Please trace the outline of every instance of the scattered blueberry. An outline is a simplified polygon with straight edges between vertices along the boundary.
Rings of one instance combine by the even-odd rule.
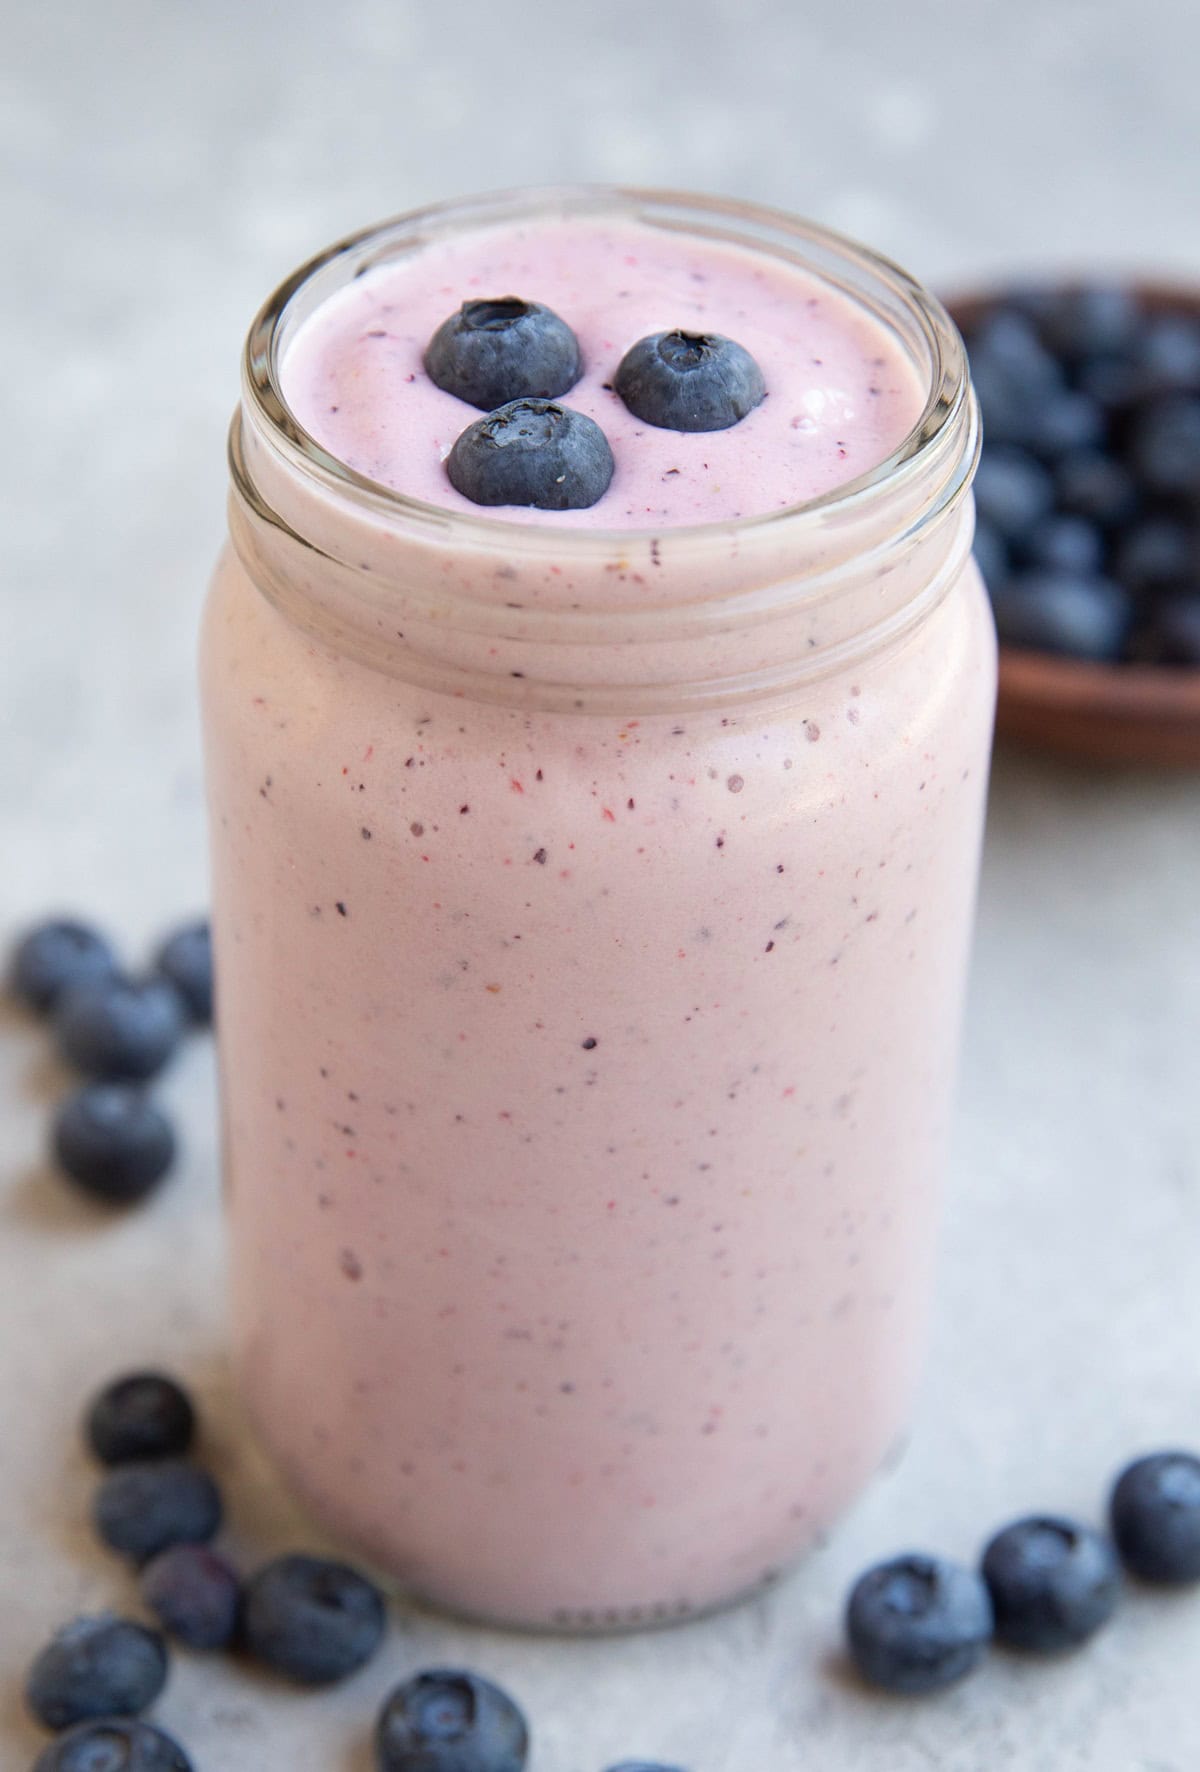
[[[146,1196],[167,1172],[175,1155],[176,1143],[171,1123],[140,1087],[125,1082],[90,1083],[72,1094],[56,1109],[53,1125],[53,1151],[59,1166],[82,1190],[112,1203],[128,1204]]]
[[[1169,666],[1200,666],[1200,591],[1188,595],[1181,594],[1165,597],[1157,606],[1153,618],[1154,661]]]
[[[1179,1585],[1200,1581],[1200,1457],[1187,1451],[1169,1450],[1137,1459],[1120,1474],[1109,1501],[1111,1526],[1121,1560],[1132,1574],[1149,1583]]]
[[[520,1709],[502,1689],[472,1672],[454,1669],[429,1669],[415,1675],[392,1691],[381,1710],[376,1731],[376,1762],[379,1772],[522,1772],[528,1752],[528,1728]]]
[[[1110,418],[1118,416],[1147,391],[1147,377],[1134,360],[1126,356],[1098,355],[1085,360],[1078,369],[1076,384],[1080,391],[1096,402]]]
[[[180,1456],[189,1449],[196,1424],[192,1404],[182,1387],[169,1377],[152,1371],[126,1375],[108,1384],[89,1406],[85,1423],[85,1437],[98,1458],[107,1465]]]
[[[1123,353],[1134,347],[1142,321],[1137,301],[1131,290],[1118,285],[1088,285],[1054,293],[1041,317],[1039,330],[1049,347],[1061,358],[1078,361],[1096,355]]]
[[[192,1023],[199,1026],[210,1025],[213,1015],[213,969],[210,923],[205,919],[180,927],[164,942],[156,957],[155,970],[178,990]]]
[[[976,507],[980,517],[1010,542],[1019,541],[1035,523],[1050,512],[1054,501],[1053,483],[1046,469],[1025,451],[1014,448],[995,448],[983,454],[974,483]]]
[[[1139,391],[1146,394],[1160,393],[1175,389],[1200,390],[1200,322],[1190,316],[1166,313],[1148,318],[1137,341],[1133,361],[1141,379]]]
[[[1066,387],[1062,369],[1053,355],[1042,343],[1036,327],[1027,316],[1014,308],[998,307],[985,317],[969,336],[969,350],[972,378],[976,378],[980,370],[993,374],[1026,400],[1039,400],[1058,393]]]
[[[635,343],[622,358],[614,377],[614,389],[632,415],[655,427],[684,432],[707,432],[730,428],[761,403],[766,393],[762,372],[752,356],[737,342],[717,334],[693,333],[678,329],[648,336]]]
[[[131,1621],[105,1614],[81,1617],[61,1628],[35,1658],[26,1681],[26,1700],[31,1711],[46,1727],[57,1731],[93,1718],[136,1715],[151,1704],[165,1685],[168,1662],[163,1638],[156,1632]]]
[[[174,1053],[183,1030],[183,1011],[177,991],[162,978],[139,981],[116,978],[79,985],[62,993],[55,1004],[54,1023],[59,1048],[65,1060],[84,1074],[107,1080],[144,1080],[156,1074]]]
[[[1086,1641],[1113,1615],[1119,1598],[1120,1568],[1110,1541],[1091,1528],[1057,1517],[1030,1517],[1007,1526],[993,1537],[983,1554],[982,1573],[992,1599],[996,1638],[1011,1646],[1040,1653],[1052,1653],[1076,1647]]]
[[[54,919],[31,929],[16,946],[11,967],[11,985],[15,994],[39,1012],[51,1009],[63,991],[78,985],[106,980],[115,976],[118,970],[116,955],[104,937],[84,923],[68,919]]]
[[[152,1559],[142,1571],[140,1586],[141,1596],[168,1634],[194,1649],[204,1650],[225,1647],[234,1637],[238,1622],[241,1588],[236,1571],[221,1557],[204,1545],[184,1543],[173,1545]]]
[[[1200,396],[1175,392],[1162,395],[1147,403],[1134,420],[1129,443],[1129,460],[1135,474],[1148,491],[1159,497],[1200,500]]]
[[[1097,526],[1081,516],[1051,514],[1041,519],[1030,531],[1023,550],[1026,558],[1032,565],[1054,571],[1090,575],[1102,571],[1106,552],[1104,538]]]
[[[93,1518],[99,1536],[113,1549],[142,1564],[172,1545],[206,1543],[215,1535],[223,1518],[220,1492],[208,1472],[180,1458],[121,1463],[101,1481],[94,1500]]]
[[[1106,414],[1099,403],[1080,390],[1067,390],[1045,401],[1031,414],[1026,436],[1029,448],[1045,460],[1053,461],[1071,453],[1103,446],[1107,430]]]
[[[570,327],[553,311],[539,303],[507,296],[494,299],[468,300],[438,327],[425,351],[424,366],[432,381],[441,389],[487,412],[520,398],[554,400],[567,393],[578,380],[583,368],[578,342]]]
[[[1083,450],[1064,457],[1055,466],[1055,491],[1057,506],[1064,513],[1077,515],[1111,529],[1120,527],[1135,515],[1138,505],[1138,493],[1132,477],[1120,461],[1097,450]]]
[[[998,635],[1005,644],[1102,662],[1118,660],[1130,624],[1131,610],[1128,596],[1121,587],[1103,576],[1036,570],[1011,577],[992,597]]]
[[[587,416],[545,400],[521,399],[509,402],[467,427],[454,443],[446,463],[448,477],[456,489],[474,503],[485,506],[516,505],[555,510],[593,507],[608,489],[615,468],[610,447],[602,429]]]
[[[993,1615],[990,1597],[981,1576],[955,1563],[912,1553],[870,1569],[856,1582],[847,1605],[846,1626],[851,1655],[866,1681],[891,1692],[910,1694],[926,1693],[949,1685],[969,1673],[981,1661],[993,1634]]]
[[[1010,563],[1008,548],[1002,536],[989,523],[977,521],[973,543],[973,554],[985,583],[989,589],[996,588],[1003,584],[1009,575]]]
[[[110,1717],[78,1724],[46,1747],[33,1768],[33,1772],[193,1772],[191,1762],[178,1743],[160,1729],[143,1721]]]
[[[1145,518],[1128,528],[1116,543],[1113,558],[1113,575],[1136,596],[1200,582],[1200,538],[1191,526],[1174,515],[1156,514]]]
[[[245,1586],[242,1613],[242,1637],[248,1651],[260,1661],[298,1684],[314,1686],[328,1684],[348,1676],[372,1657],[382,1640],[386,1624],[384,1601],[377,1588],[356,1570],[342,1564],[306,1555],[289,1555],[270,1563],[253,1575]]]

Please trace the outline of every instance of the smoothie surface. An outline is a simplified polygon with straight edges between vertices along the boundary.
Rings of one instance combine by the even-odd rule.
[[[925,396],[917,371],[894,336],[850,295],[769,254],[622,219],[577,217],[469,232],[429,243],[359,276],[310,315],[287,346],[281,369],[284,396],[301,425],[337,460],[394,491],[465,514],[575,529],[663,528],[750,518],[824,495],[877,465],[897,448],[919,419]],[[583,376],[558,402],[585,414],[603,427],[616,462],[609,491],[589,508],[552,512],[521,506],[479,507],[450,486],[444,461],[460,432],[483,414],[432,383],[422,365],[424,349],[439,324],[466,300],[511,296],[549,305],[573,328],[583,352]],[[675,328],[724,334],[746,347],[762,368],[768,395],[757,408],[728,430],[687,434],[658,428],[633,417],[609,384],[627,348],[645,335]]]

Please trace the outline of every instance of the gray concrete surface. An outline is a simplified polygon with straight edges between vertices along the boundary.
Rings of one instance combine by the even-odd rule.
[[[134,950],[206,895],[191,657],[197,607],[223,522],[223,443],[243,326],[269,285],[304,254],[346,228],[437,194],[548,177],[632,178],[735,191],[802,209],[869,238],[945,289],[1005,267],[1107,264],[1200,271],[1195,215],[1197,15],[1186,0],[844,6],[833,24],[785,0],[540,7],[371,1],[0,4],[0,346],[4,423],[0,439],[0,937],[52,904],[79,905],[120,930]],[[504,1636],[402,1613],[381,1660],[339,1693],[300,1698],[225,1667],[180,1657],[159,1713],[191,1746],[199,1772],[368,1772],[368,1726],[379,1696],[402,1672],[430,1659],[465,1659],[513,1687],[535,1721],[533,1772],[592,1772],[636,1751],[705,1772],[1065,1772],[1182,1772],[1200,1762],[1200,1598],[1132,1596],[1114,1627],[1083,1656],[1045,1669],[998,1656],[973,1683],[926,1705],[877,1702],[846,1683],[837,1661],[839,1605],[848,1579],[866,1559],[914,1543],[969,1556],[994,1522],[1034,1505],[1095,1513],[1108,1475],[1131,1449],[1200,1435],[1200,1142],[1194,1075],[1200,1032],[1200,781],[1078,771],[1010,755],[996,769],[934,1356],[907,1460],[867,1498],[832,1544],[764,1600],[670,1634],[583,1644]],[[167,1083],[188,1144],[180,1174],[148,1211],[115,1224],[70,1198],[43,1166],[46,1107],[63,1083],[29,1024],[9,1015],[0,1035],[0,1760],[15,1772],[32,1762],[40,1737],[20,1712],[19,1671],[45,1632],[77,1609],[131,1600],[131,1583],[93,1547],[85,1523],[91,1477],[74,1438],[79,1399],[114,1369],[152,1356],[195,1379],[245,1556],[293,1543],[301,1528],[239,1430],[225,1375],[211,1056],[197,1044]]]

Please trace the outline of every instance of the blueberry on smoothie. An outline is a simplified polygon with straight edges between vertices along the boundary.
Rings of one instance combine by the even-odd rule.
[[[609,1768],[607,1772],[684,1772],[681,1768],[669,1766],[664,1763],[639,1760],[622,1762]]]
[[[558,315],[544,305],[509,295],[499,298],[467,301],[438,327],[426,349],[423,362],[430,379],[443,390],[487,412],[520,398],[556,399],[573,388],[583,370],[580,349],[573,331]]]
[[[26,1701],[34,1716],[47,1727],[57,1731],[94,1717],[136,1715],[152,1703],[165,1685],[169,1658],[161,1635],[137,1623],[107,1614],[80,1617],[60,1629],[34,1660],[26,1680]]]
[[[210,924],[205,918],[179,928],[165,940],[156,957],[154,970],[175,987],[193,1024],[203,1027],[211,1023],[213,1014],[213,968]]]
[[[986,1547],[981,1570],[993,1603],[996,1638],[1013,1647],[1037,1653],[1056,1653],[1080,1646],[1112,1617],[1119,1599],[1120,1568],[1111,1543],[1092,1528],[1058,1517],[1031,1517],[1014,1522],[996,1534]]]
[[[475,504],[487,506],[532,506],[548,510],[582,509],[594,505],[607,490],[614,471],[612,452],[602,429],[589,417],[546,400],[522,398],[508,402],[468,427],[456,441],[445,464],[452,486]]]
[[[199,1467],[179,1458],[124,1463],[112,1469],[100,1484],[93,1503],[93,1518],[98,1534],[107,1545],[141,1565],[175,1543],[208,1543],[220,1526],[223,1511],[220,1493],[213,1479]]]
[[[81,1190],[112,1204],[129,1204],[146,1196],[168,1171],[175,1153],[175,1135],[168,1119],[137,1085],[114,1083],[91,1083],[69,1096],[56,1111],[53,1127],[53,1151],[60,1168]]]
[[[983,1578],[959,1564],[919,1554],[907,1554],[868,1570],[854,1586],[847,1605],[846,1626],[850,1654],[863,1677],[871,1684],[894,1693],[921,1694],[944,1688],[968,1674],[981,1660],[993,1635],[993,1609]]]
[[[295,1554],[277,1559],[259,1570],[245,1585],[242,1613],[242,1639],[247,1650],[259,1661],[300,1686],[328,1685],[350,1675],[369,1660],[381,1643],[387,1623],[384,1602],[378,1589],[352,1567],[312,1556]]]
[[[185,1016],[177,991],[163,979],[135,980],[116,978],[81,984],[61,994],[55,1005],[54,1022],[56,1038],[63,1059],[86,1075],[104,1079],[144,1080],[158,1073],[179,1045]]]
[[[194,1409],[185,1391],[173,1379],[156,1372],[138,1372],[122,1376],[105,1387],[90,1404],[85,1421],[85,1438],[99,1460],[109,1465],[179,1456],[187,1451],[192,1439],[195,1425]]]
[[[655,427],[683,432],[708,432],[730,428],[761,403],[766,392],[762,371],[745,347],[722,335],[673,330],[647,336],[633,345],[621,360],[614,378],[615,389],[630,413]]]
[[[102,935],[88,925],[72,919],[53,919],[31,929],[17,945],[11,963],[11,985],[13,993],[34,1009],[43,1012],[52,1008],[61,994],[74,986],[114,977],[118,969],[117,958],[110,944]]]
[[[376,1731],[376,1762],[379,1772],[522,1772],[528,1752],[528,1728],[519,1707],[502,1689],[470,1671],[455,1669],[429,1669],[415,1675],[393,1690],[381,1710]]]
[[[1149,1583],[1180,1585],[1200,1581],[1200,1457],[1188,1451],[1170,1450],[1139,1458],[1120,1473],[1110,1499],[1110,1521],[1120,1558],[1130,1573]]]
[[[32,1772],[193,1772],[191,1762],[177,1742],[157,1727],[139,1720],[106,1717],[98,1720],[80,1723],[47,1746],[36,1762]]]
[[[191,1648],[205,1650],[227,1646],[236,1634],[242,1589],[236,1572],[224,1558],[202,1544],[175,1544],[152,1559],[141,1573],[140,1588],[142,1598],[167,1632]]]

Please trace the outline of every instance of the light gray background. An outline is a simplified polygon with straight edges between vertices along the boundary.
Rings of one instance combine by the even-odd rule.
[[[205,898],[202,810],[191,657],[198,603],[223,524],[224,437],[245,323],[278,277],[328,238],[412,203],[481,187],[558,178],[635,179],[735,192],[793,207],[868,238],[944,290],[1011,267],[1135,265],[1197,272],[1198,16],[1189,0],[850,3],[821,11],[789,0],[610,0],[605,8],[500,0],[415,1],[91,0],[39,5],[0,4],[0,451],[1,936],[51,905],[77,905],[116,927],[134,948]],[[181,1656],[160,1710],[207,1772],[367,1772],[369,1717],[392,1680],[430,1658],[466,1659],[512,1686],[535,1721],[533,1772],[592,1772],[631,1752],[660,1755],[702,1772],[981,1772],[986,1769],[1182,1772],[1200,1759],[1200,1599],[1135,1598],[1088,1654],[1045,1670],[1000,1657],[967,1687],[922,1706],[874,1701],[842,1681],[835,1663],[840,1595],[862,1562],[911,1542],[970,1556],[993,1523],[1034,1505],[1095,1513],[1108,1475],[1129,1450],[1200,1435],[1196,1058],[1200,1042],[1200,784],[1001,756],[996,768],[935,1354],[908,1460],[859,1507],[836,1541],[768,1599],[669,1635],[573,1645],[468,1631],[427,1617],[401,1619],[381,1660],[338,1694],[301,1698]],[[230,1486],[237,1547],[250,1557],[295,1541],[301,1530],[239,1432],[225,1377],[210,1053],[195,1046],[166,1085],[188,1139],[182,1172],[148,1211],[115,1224],[74,1201],[41,1166],[47,1102],[63,1084],[29,1023],[10,1015],[0,1031],[0,1761],[20,1772],[38,1745],[17,1698],[19,1671],[44,1633],[76,1609],[130,1600],[128,1581],[92,1547],[84,1522],[91,1478],[73,1439],[79,1398],[115,1368],[153,1356],[194,1377],[212,1423],[208,1450]]]

